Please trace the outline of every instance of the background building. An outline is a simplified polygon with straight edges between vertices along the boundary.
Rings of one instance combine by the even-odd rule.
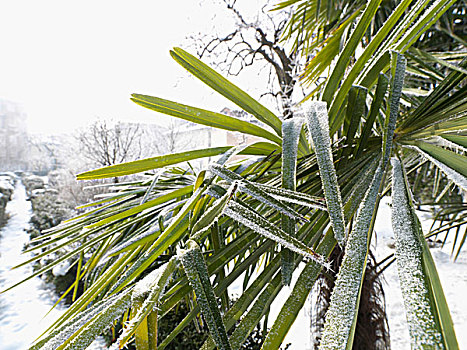
[[[26,159],[28,142],[26,122],[26,115],[19,104],[6,100],[0,98],[0,171],[13,170],[22,170],[26,169],[27,165]]]

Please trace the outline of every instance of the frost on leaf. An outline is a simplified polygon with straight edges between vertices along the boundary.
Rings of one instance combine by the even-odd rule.
[[[370,186],[375,172],[378,166],[378,158],[375,158],[375,161],[369,162],[362,168],[357,177],[357,181],[352,190],[348,195],[346,199],[344,199],[345,203],[344,214],[346,222],[350,220],[352,215],[356,212],[365,195],[366,191]]]
[[[282,125],[282,134],[283,138],[282,147],[282,187],[285,189],[294,191],[296,188],[296,173],[297,157],[298,143],[304,120],[301,118],[292,118],[284,121]],[[281,261],[282,281],[284,285],[289,285],[291,281],[292,275],[294,268],[294,262],[293,253],[287,249],[283,249],[281,253]],[[291,236],[295,237],[296,233],[296,224],[295,220],[283,214],[281,216],[281,224],[282,230]]]
[[[255,187],[256,186],[265,191],[278,200],[292,204],[303,206],[314,209],[327,210],[324,202],[324,198],[319,197],[311,196],[305,193],[295,191],[262,184],[258,183],[255,183]]]
[[[91,312],[86,310],[78,314],[76,318],[81,320],[74,324],[69,325],[45,344],[42,349],[56,350],[61,344],[63,349],[72,349],[77,350],[86,349],[94,340],[99,334],[112,325],[113,321],[125,312],[130,307],[130,295],[128,291],[124,291],[97,304],[96,309]]]
[[[326,314],[322,340],[321,339],[320,350],[339,349],[346,349],[348,344],[351,340],[350,335],[354,320],[358,312],[358,298],[360,293],[361,283],[367,260],[369,233],[381,182],[383,171],[380,165],[377,169],[370,187],[367,191],[364,199],[360,206],[358,215],[353,229],[349,235],[345,249],[345,254],[336,281],[331,297],[330,305]]]
[[[261,235],[278,243],[283,247],[301,255],[308,259],[310,259],[325,267],[326,269],[330,270],[330,264],[324,257],[316,253],[299,240],[289,235],[285,232],[263,217],[246,207],[236,202],[231,201],[226,209],[224,213],[228,216]]]
[[[341,247],[345,247],[345,225],[342,201],[336,173],[333,162],[331,142],[329,132],[328,116],[325,102],[320,102],[312,101],[303,107],[304,114],[306,115],[308,128],[310,133],[312,144],[316,154],[322,184],[330,219],[336,239]]]
[[[404,80],[406,64],[406,60],[404,56],[396,52],[395,71],[391,86],[387,116],[385,123],[385,130],[382,153],[383,151],[383,166],[385,168],[391,154],[392,144],[396,123],[397,117],[399,113],[400,97],[401,97]]]
[[[245,179],[239,175],[224,167],[214,164],[212,164],[209,168],[210,171],[216,175],[231,183],[237,180],[238,186],[238,190],[249,195],[254,198],[261,202],[266,204],[284,214],[292,218],[307,221],[305,218],[294,210],[288,205],[278,200],[264,191],[259,187],[255,184]]]
[[[282,132],[283,137],[282,146],[282,187],[291,190],[295,190],[296,184],[296,172],[297,156],[298,142],[304,121],[303,118],[294,118],[283,121]]]
[[[241,152],[246,148],[249,146],[247,145],[239,145],[231,148],[223,154],[220,157],[216,162],[216,164],[223,165],[231,158]]]
[[[249,307],[251,300],[251,295],[256,296],[264,288],[263,281],[270,281],[276,273],[276,265],[279,260],[277,256],[264,269],[260,274],[239,297],[225,315],[224,317],[226,328],[229,331],[237,322],[238,315],[242,315]],[[199,350],[214,350],[215,345],[211,337],[208,337]],[[235,349],[235,342],[244,340],[242,340],[232,335],[230,341]],[[246,323],[250,324],[250,313],[242,319],[241,323]],[[262,311],[266,310],[263,306]],[[254,327],[258,322],[257,322],[252,326]]]
[[[191,240],[198,241],[202,234],[208,230],[218,219],[222,215],[225,208],[227,204],[234,195],[236,191],[239,183],[235,180],[223,196],[215,201],[205,212],[193,226]]]
[[[113,296],[97,303],[90,309],[89,309],[84,312],[79,313],[72,318],[67,322],[66,322],[60,327],[55,329],[48,335],[44,338],[34,343],[28,350],[49,349],[56,349],[58,346],[75,333],[85,324],[96,315],[105,309],[117,296]]]
[[[404,146],[415,150],[419,153],[427,160],[431,162],[437,166],[450,180],[454,182],[457,186],[467,192],[467,178],[461,174],[436,159],[416,146]]]
[[[413,349],[443,349],[442,337],[436,325],[430,304],[430,294],[425,279],[422,261],[422,250],[411,207],[410,206],[402,168],[399,160],[392,157],[391,162],[393,167],[392,194],[393,198],[392,213],[392,224],[395,236],[396,257],[400,282]]]
[[[107,252],[105,257],[108,258],[108,257],[116,255],[128,249],[133,246],[135,246],[139,244],[143,244],[149,239],[154,238],[154,239],[160,234],[160,230],[158,229],[156,230],[149,230],[145,231],[138,235],[133,237],[122,243],[117,245]],[[107,258],[106,263],[108,260]]]
[[[224,350],[230,350],[231,346],[225,328],[221,314],[218,307],[217,299],[212,287],[209,277],[208,270],[201,251],[198,245],[190,239],[187,243],[188,249],[179,252],[179,256],[187,276],[189,282],[195,293],[197,302],[203,314],[212,337],[219,349]]]
[[[444,135],[441,137],[442,136],[437,136],[433,139],[437,142],[436,143],[443,147],[448,147],[452,149],[456,152],[462,152],[467,153],[467,148],[466,148],[459,144],[451,141],[446,138],[447,137],[451,136],[449,135]]]
[[[157,289],[157,294],[153,295],[153,297],[157,297],[157,302],[161,293],[164,289],[169,280],[169,278],[175,267],[177,262],[177,257],[175,256],[170,259],[169,261],[153,271],[146,276],[137,283],[136,284],[132,291],[132,300],[139,299],[148,299]]]
[[[133,289],[131,294],[132,316],[129,322],[125,326],[122,333],[117,341],[122,346],[125,344],[150,313],[157,310],[161,295],[170,279],[172,273],[176,267],[178,257],[172,257],[168,262],[150,273],[138,282]]]

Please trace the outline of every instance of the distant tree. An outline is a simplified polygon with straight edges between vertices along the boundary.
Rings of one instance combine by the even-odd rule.
[[[50,171],[55,170],[63,165],[62,144],[63,142],[57,137],[53,136],[31,135],[28,138],[29,154],[28,158],[29,164],[29,170],[39,173],[46,173]]]
[[[80,154],[92,162],[97,166],[109,166],[136,159],[140,157],[142,152],[142,147],[141,140],[143,135],[143,131],[140,125],[127,123],[118,122],[114,123],[103,120],[98,120],[89,127],[83,130],[78,134],[77,139],[79,143]]]

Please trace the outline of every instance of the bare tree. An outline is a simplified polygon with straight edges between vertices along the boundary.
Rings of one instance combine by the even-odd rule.
[[[89,128],[83,130],[78,134],[77,139],[79,144],[80,152],[83,156],[98,166],[108,166],[121,163],[126,161],[135,160],[141,156],[142,150],[141,140],[144,132],[138,124],[122,123],[121,122],[113,123],[102,120],[98,120],[92,124]]]
[[[292,117],[292,96],[298,81],[298,72],[301,65],[300,56],[296,49],[287,49],[281,39],[287,24],[290,14],[283,11],[272,14],[268,9],[268,4],[263,7],[260,15],[253,20],[248,19],[236,8],[236,1],[223,0],[227,10],[231,12],[237,23],[230,33],[221,36],[216,34],[199,38],[190,38],[196,42],[197,53],[200,58],[213,56],[217,66],[224,70],[230,75],[237,75],[244,69],[255,64],[262,65],[264,69],[269,69],[269,89],[260,96],[271,95],[276,99],[285,120]]]
[[[28,169],[38,173],[47,173],[61,167],[64,160],[63,149],[63,145],[65,143],[61,136],[51,135],[46,136],[40,135],[30,135],[28,138],[28,162],[29,164]]]

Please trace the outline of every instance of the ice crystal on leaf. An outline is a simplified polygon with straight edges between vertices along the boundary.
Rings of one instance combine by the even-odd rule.
[[[391,163],[393,167],[392,192],[393,197],[392,214],[392,223],[395,235],[396,251],[396,256],[401,289],[403,295],[407,319],[412,342],[412,349],[444,349],[442,341],[442,337],[436,325],[430,304],[430,293],[426,283],[423,269],[422,254],[422,249],[419,240],[419,236],[416,230],[412,209],[409,203],[408,194],[400,161],[396,158],[392,158]]]
[[[219,310],[216,296],[211,285],[207,268],[203,255],[198,245],[192,239],[187,242],[188,249],[180,251],[178,255],[181,261],[187,276],[189,282],[195,293],[197,302],[205,318],[208,328],[213,339],[220,350],[228,350],[232,349],[225,328],[221,314]]]
[[[369,232],[371,228],[371,224],[375,207],[379,193],[379,189],[383,173],[381,164],[376,171],[371,185],[365,195],[363,202],[361,203],[355,225],[348,238],[344,256],[331,297],[330,307],[327,312],[322,339],[319,350],[340,349],[346,349],[348,344],[352,325],[357,314],[358,308],[358,298],[360,294],[361,283],[367,259]]]
[[[48,350],[65,349],[71,349],[78,350],[85,349],[93,342],[95,338],[111,325],[113,321],[127,310],[130,305],[130,294],[128,290],[104,300],[91,309],[83,311],[74,318],[78,321],[67,326],[44,345],[41,349]]]
[[[397,52],[393,52],[395,60],[395,68],[394,77],[391,83],[391,89],[388,108],[387,117],[385,121],[385,131],[383,143],[383,166],[386,168],[388,162],[391,154],[392,142],[396,124],[397,117],[399,112],[400,98],[402,94],[406,64],[406,60],[404,56]]]
[[[156,311],[159,304],[160,298],[177,264],[178,258],[175,256],[170,259],[167,263],[161,266],[146,276],[136,284],[132,291],[131,300],[132,298],[132,316],[129,322],[125,327],[117,342],[122,346],[125,344],[144,320],[151,312]]]
[[[238,190],[251,196],[259,201],[268,205],[286,215],[292,218],[307,221],[303,216],[298,213],[289,206],[283,203],[267,193],[253,183],[245,179],[239,175],[235,173],[224,167],[214,164],[212,164],[209,169],[216,175],[231,183],[237,180],[238,186]]]
[[[255,183],[255,187],[256,186],[265,191],[275,198],[280,201],[307,207],[310,208],[323,210],[327,210],[323,198],[311,196],[305,193],[295,191],[262,184],[258,183]]]
[[[219,158],[216,162],[216,164],[223,165],[231,158],[241,152],[246,148],[249,146],[245,144],[246,145],[239,145],[231,148],[219,157]]]
[[[122,243],[117,245],[107,252],[105,257],[107,262],[109,257],[113,256],[122,252],[130,247],[139,243],[139,241],[142,245],[144,241],[153,237],[155,238],[160,234],[160,230],[156,229],[158,230],[149,230],[142,233],[141,234],[131,238],[126,241]]]
[[[296,172],[297,156],[298,142],[304,120],[303,118],[292,118],[284,121],[282,126],[283,134],[282,149],[283,147],[282,162],[282,187],[291,190],[295,190],[296,184]]]
[[[148,295],[154,292],[154,288],[160,289],[157,295],[158,297],[162,291],[165,287],[169,280],[170,275],[175,267],[177,260],[177,256],[171,258],[168,262],[162,265],[137,282],[132,292],[132,299],[145,299],[147,295]]]
[[[228,216],[261,235],[278,243],[282,246],[289,249],[294,252],[314,261],[323,266],[330,271],[330,263],[322,256],[316,253],[299,240],[291,236],[260,215],[246,207],[232,200],[228,205],[224,212]]]
[[[34,343],[28,350],[49,349],[55,349],[60,346],[64,339],[68,339],[70,337],[76,332],[85,324],[96,315],[104,310],[117,296],[113,296],[97,303],[90,309],[84,313],[80,313],[76,315],[70,320],[66,322],[60,327],[53,330],[52,332],[42,339]]]
[[[345,234],[345,225],[342,201],[336,173],[333,162],[331,142],[329,131],[329,124],[328,120],[327,107],[325,102],[312,101],[302,108],[307,119],[307,123],[311,138],[311,142],[315,151],[319,168],[321,180],[328,210],[330,219],[336,239],[340,246],[344,248],[346,239]]]
[[[225,208],[227,204],[235,193],[239,184],[235,180],[223,196],[215,201],[205,212],[193,226],[191,239],[197,241],[201,236],[205,232],[216,222],[220,215],[222,215]]]
[[[436,140],[436,143],[443,147],[448,147],[452,149],[456,152],[462,152],[467,153],[467,148],[466,148],[461,145],[456,143],[449,140],[444,137],[440,136],[437,136],[433,139]]]
[[[283,138],[282,147],[282,187],[285,189],[294,191],[296,188],[296,176],[297,154],[299,138],[304,120],[301,118],[292,118],[284,121],[282,125],[282,134]],[[290,284],[294,267],[294,262],[293,253],[287,249],[283,249],[281,253],[281,262],[282,282],[285,286]],[[296,233],[296,223],[294,219],[282,214],[281,217],[281,224],[282,230],[294,238]]]

